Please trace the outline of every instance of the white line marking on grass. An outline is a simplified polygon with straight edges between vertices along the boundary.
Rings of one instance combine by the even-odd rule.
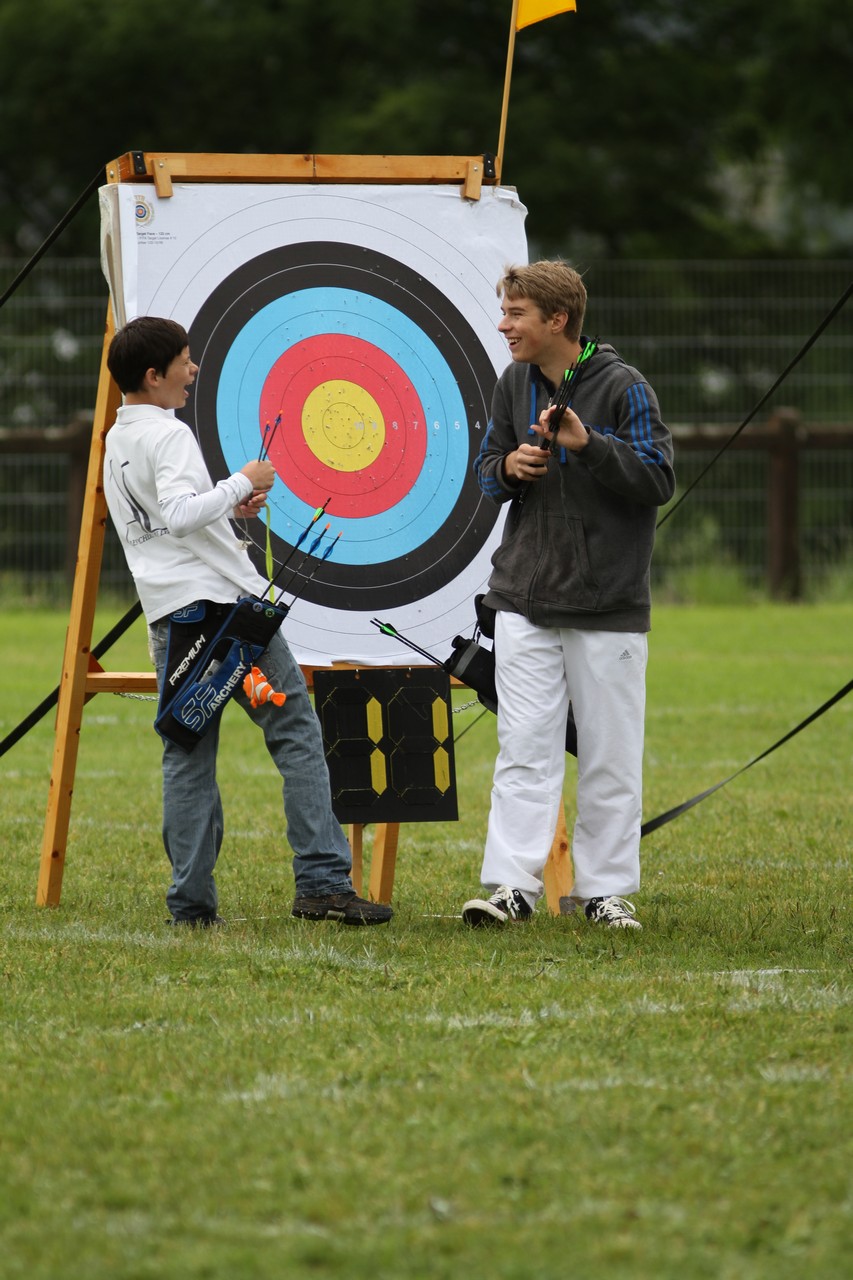
[[[716,978],[726,978],[738,982],[747,983],[756,978],[772,978],[787,974],[811,974],[828,972],[822,969],[776,967],[772,968],[740,969],[715,971],[710,971],[708,976]],[[685,978],[691,976],[685,974]]]
[[[732,1012],[747,1013],[773,1007],[788,1009],[798,1013],[813,1013],[819,1011],[831,1011],[853,1004],[853,992],[842,993],[834,988],[819,990],[813,990],[803,993],[796,993],[770,988],[762,990],[746,990],[727,1003],[727,1009]]]
[[[786,1066],[771,1066],[759,1068],[760,1075],[767,1083],[822,1083],[829,1079],[830,1074],[827,1068],[814,1066],[799,1066],[791,1064]]]
[[[628,1075],[607,1075],[597,1078],[579,1079],[575,1078],[555,1081],[549,1080],[540,1083],[523,1070],[522,1075],[525,1086],[532,1091],[548,1096],[559,1093],[592,1092],[614,1089],[647,1089],[670,1092],[675,1086],[671,1080],[648,1077],[636,1077]],[[690,1083],[691,1088],[697,1084],[707,1084],[709,1081],[698,1081],[695,1077]]]
[[[263,843],[269,845],[283,845],[283,840],[280,834],[272,829],[266,830],[229,828],[225,837],[227,842],[239,841],[241,845],[251,843]]]
[[[21,941],[58,941],[88,943],[116,942],[158,949],[180,945],[206,945],[228,937],[227,930],[195,930],[170,928],[164,918],[162,926],[156,926],[149,931],[141,930],[128,931],[108,926],[93,928],[81,922],[56,919],[40,925],[23,926],[9,923],[3,930],[4,937]],[[237,949],[239,953],[250,955],[253,959],[316,966],[320,964],[337,968],[386,973],[387,961],[377,959],[365,948],[362,953],[351,955],[320,939],[306,944],[288,940],[286,935],[281,943],[240,937]],[[238,940],[236,935],[232,935],[232,941]]]
[[[828,969],[794,968],[777,967],[770,968],[740,969],[692,973],[688,971],[678,977],[680,981],[695,982],[699,979],[712,979],[719,984],[741,988],[726,1004],[727,1010],[742,1013],[775,1006],[805,1013],[843,1008],[853,1003],[853,988],[836,980],[837,971]],[[791,980],[801,977],[813,978],[818,976],[818,982],[797,983]]]
[[[106,829],[110,831],[156,832],[158,837],[160,836],[160,823],[153,820],[147,823],[138,820],[134,822],[122,822],[111,819]],[[105,830],[104,819],[85,816],[74,818],[74,827],[82,829],[92,829]]]
[[[290,1218],[272,1222],[252,1222],[224,1212],[219,1218],[210,1218],[200,1214],[191,1215],[188,1220],[191,1230],[199,1236],[221,1236],[229,1243],[235,1239],[246,1241],[289,1238],[306,1236],[323,1240],[339,1233],[339,1228],[332,1229],[316,1223]],[[364,1229],[373,1228],[375,1224],[371,1221]],[[183,1229],[183,1224],[176,1224],[176,1231]]]
[[[756,982],[764,982],[769,985],[772,981],[787,975],[823,975],[836,974],[836,970],[828,968],[744,968],[728,970],[706,970],[694,971],[686,970],[682,973],[668,974],[669,980],[691,983],[709,979],[721,981],[729,981],[737,985],[747,986]],[[633,980],[627,974],[624,980]]]
[[[26,941],[110,942],[121,942],[132,945],[160,948],[174,945],[178,931],[166,928],[164,921],[162,934],[159,929],[130,931],[107,927],[92,928],[79,922],[59,921],[54,925],[24,927],[11,924],[4,928],[4,935]]]
[[[537,1011],[526,1008],[513,1015],[492,1011],[475,1014],[443,1014],[436,1012],[408,1019],[411,1022],[442,1026],[449,1030],[464,1030],[486,1027],[502,1029],[527,1028],[551,1022],[561,1023],[586,1021],[594,1017],[614,1017],[614,1009],[608,1004],[594,1005],[588,1003],[568,1010],[558,1005],[544,1006]],[[683,1013],[688,1006],[678,1001],[657,1002],[644,996],[637,1001],[624,1002],[619,1007],[619,1016],[663,1016]]]
[[[223,1102],[254,1103],[266,1104],[271,1101],[293,1099],[309,1095],[314,1098],[338,1101],[362,1087],[356,1079],[332,1081],[318,1087],[316,1079],[305,1077],[288,1077],[284,1075],[261,1073],[249,1089],[226,1091],[221,1097]],[[389,1080],[387,1084],[401,1087],[405,1082],[401,1080]]]
[[[319,1224],[291,1218],[270,1222],[252,1222],[224,1211],[215,1219],[196,1214],[178,1219],[166,1214],[165,1225],[163,1215],[150,1216],[137,1211],[112,1209],[105,1221],[103,1213],[75,1211],[74,1226],[77,1231],[85,1229],[96,1235],[101,1231],[110,1236],[154,1237],[155,1232],[163,1233],[165,1229],[176,1234],[188,1226],[196,1237],[209,1236],[224,1237],[229,1243],[236,1238],[245,1243],[257,1240],[303,1237],[326,1239],[333,1234],[332,1230]],[[271,1186],[267,1181],[254,1179],[251,1185],[265,1191]],[[365,1229],[375,1227],[375,1221],[363,1224]]]
[[[307,1081],[298,1082],[295,1088],[293,1083],[285,1077],[276,1075],[261,1074],[256,1080],[253,1086],[249,1090],[229,1091],[222,1095],[222,1102],[263,1103],[273,1099],[287,1099],[306,1092]]]

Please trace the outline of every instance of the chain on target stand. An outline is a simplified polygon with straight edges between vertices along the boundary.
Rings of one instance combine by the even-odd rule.
[[[449,694],[439,683],[448,677],[434,667],[389,668],[335,660],[328,666],[302,664],[320,714],[338,816],[349,828],[355,888],[362,893],[363,830],[369,821],[375,826],[368,893],[373,900],[387,902],[392,898],[400,822],[371,817],[371,800],[383,789],[392,791],[401,766],[401,742],[410,742],[420,763],[402,762],[402,770],[412,785],[404,822],[454,818],[456,804]],[[53,759],[37,891],[37,905],[59,905],[84,704],[99,692],[155,694],[155,674],[106,671],[90,653],[108,512],[103,489],[104,442],[122,398],[107,369],[106,356],[117,323],[111,301],[107,313],[76,567],[58,699]],[[209,184],[334,184],[456,187],[461,201],[479,202],[484,184],[496,184],[495,163],[490,156],[446,157],[185,154],[132,151],[106,165],[106,186],[131,184],[172,205],[173,184]],[[458,453],[465,430],[464,410],[471,407],[469,348],[463,323],[442,350],[462,351],[449,360],[441,394],[454,395],[456,380],[469,382],[447,424],[459,474],[470,471],[467,456]],[[561,812],[545,875],[547,905],[553,914],[567,910],[573,876],[565,818]],[[387,325],[397,287],[411,297],[410,280],[392,264],[391,282],[381,281],[363,323],[366,340]],[[338,587],[347,591],[374,588],[369,564],[338,567]],[[323,270],[364,271],[333,245],[321,243]],[[200,314],[207,348],[216,344],[204,326],[219,330],[221,287]],[[422,313],[433,318],[433,333],[440,333],[442,292],[423,282],[429,292]],[[247,349],[250,361],[265,335],[242,348],[243,334],[235,330],[226,359],[238,365]],[[291,251],[283,245],[258,260],[274,259],[275,272],[304,270],[304,265],[281,258]],[[222,404],[196,382],[197,411],[206,418]],[[469,509],[456,522],[476,531],[476,554],[487,555],[486,538]],[[322,358],[323,336],[309,329],[301,344],[308,359]],[[213,451],[225,475],[234,469],[227,456],[231,446],[203,440],[198,426],[199,441]],[[394,369],[378,360],[374,386],[394,384]],[[406,415],[411,389],[398,379],[398,418]],[[431,439],[422,453],[411,447],[403,463],[430,457]],[[445,520],[440,501],[420,497],[421,504],[440,510],[429,519]],[[480,384],[494,377],[494,368],[480,358]],[[399,519],[389,540],[396,546],[407,530]],[[148,200],[137,200],[137,218],[151,216]],[[158,299],[135,313],[172,314],[157,308]],[[230,404],[222,375],[228,416],[241,412],[240,403]],[[338,749],[329,748],[335,725],[341,730]],[[251,308],[253,314],[271,302],[262,296]],[[448,489],[446,476],[440,474],[436,492]],[[374,249],[374,262],[391,261]],[[379,459],[390,473],[392,459]],[[290,322],[276,312],[275,324]],[[334,296],[346,305],[343,289]],[[417,354],[424,359],[429,342]],[[448,555],[443,544],[435,555]]]

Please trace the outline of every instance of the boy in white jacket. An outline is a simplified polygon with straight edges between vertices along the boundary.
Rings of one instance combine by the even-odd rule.
[[[108,354],[108,366],[125,399],[105,442],[104,493],[148,622],[150,649],[161,686],[164,676],[171,615],[198,602],[215,619],[244,595],[263,595],[266,586],[229,525],[229,516],[257,516],[276,477],[269,461],[252,461],[214,486],[192,431],[172,413],[185,404],[198,367],[191,360],[187,332],[173,320],[140,316],[115,333]],[[263,655],[263,670],[273,687],[287,695],[283,709],[269,702],[254,709],[241,688],[233,696],[263,731],[267,748],[284,781],[284,806],[288,839],[293,850],[296,895],[291,914],[308,920],[332,919],[354,925],[387,923],[392,908],[360,899],[352,888],[350,848],[333,812],[320,731],[301,671],[279,631]],[[218,719],[190,753],[165,738],[163,744],[163,839],[173,872],[167,898],[171,924],[194,926],[221,924],[214,872],[224,833],[222,805],[215,774],[220,723]]]

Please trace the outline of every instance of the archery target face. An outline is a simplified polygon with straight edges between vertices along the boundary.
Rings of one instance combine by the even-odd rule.
[[[175,261],[172,315],[189,329],[191,354],[199,370],[184,416],[194,429],[214,481],[239,469],[265,446],[278,476],[269,503],[270,540],[279,587],[298,597],[284,630],[302,662],[343,658],[400,663],[418,660],[369,624],[376,615],[443,660],[455,635],[474,626],[473,595],[485,586],[503,512],[482,496],[472,468],[488,424],[492,391],[507,354],[495,330],[500,315],[495,283],[506,260],[519,261],[518,226],[498,257],[492,245],[479,273],[460,250],[458,219],[471,211],[456,189],[439,211],[448,216],[447,229],[428,209],[413,223],[409,201],[404,216],[390,211],[385,191],[375,228],[365,226],[362,200],[354,227],[352,195],[337,198],[334,208],[350,217],[281,221],[289,193],[276,193],[274,234],[251,209],[238,248],[206,231]],[[255,564],[264,574],[266,522],[248,522]],[[140,311],[163,315],[170,290],[167,278]],[[298,548],[299,540],[318,508],[326,510]],[[328,211],[319,188],[313,195],[319,211]],[[155,224],[165,202],[153,198]],[[244,221],[230,216],[232,238]],[[471,281],[478,296],[471,306]]]
[[[271,497],[273,549],[277,565],[287,559],[316,509],[327,502],[328,541],[340,531],[340,543],[301,598],[328,606],[383,611],[414,602],[446,585],[478,554],[495,524],[498,508],[483,501],[471,465],[482,436],[473,426],[487,422],[494,371],[471,326],[427,283],[377,251],[328,242],[284,247],[240,267],[214,291],[190,331],[191,350],[198,365],[194,412],[203,452],[217,474],[230,474],[258,453],[266,434],[269,456],[281,480]]]

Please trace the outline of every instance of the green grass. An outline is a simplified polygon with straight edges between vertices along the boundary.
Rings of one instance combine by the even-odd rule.
[[[220,767],[228,827],[218,883],[228,930],[176,936],[163,925],[166,866],[159,835],[158,755],[152,704],[101,695],[85,711],[61,907],[46,911],[33,905],[52,751],[51,717],[2,758],[0,885],[0,1275],[31,1280],[178,1277],[512,1278],[582,1276],[640,1280],[835,1280],[848,1272],[853,1233],[850,810],[853,696],[731,785],[644,841],[644,889],[635,897],[644,932],[618,936],[540,911],[531,924],[501,933],[465,931],[454,915],[477,884],[495,745],[494,718],[484,716],[457,744],[460,822],[403,829],[395,888],[396,918],[386,930],[349,930],[291,920],[292,875],[281,837],[278,786],[256,733],[235,708],[228,711]],[[644,815],[651,817],[721,779],[768,746],[849,679],[853,606],[657,609],[651,642]],[[0,620],[0,738],[57,683],[66,618],[48,611],[7,611]],[[145,669],[144,633],[138,624],[104,660],[112,669]],[[95,625],[98,638],[118,615],[107,610]]]

